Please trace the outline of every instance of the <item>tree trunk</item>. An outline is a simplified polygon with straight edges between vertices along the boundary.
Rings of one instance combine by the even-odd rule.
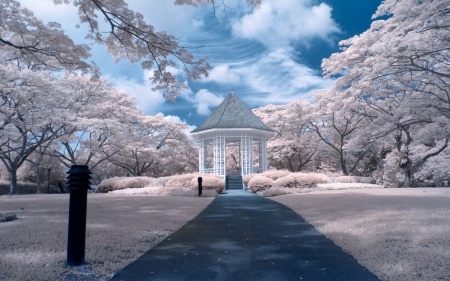
[[[35,164],[36,179],[37,187],[37,194],[40,194],[41,192],[41,182],[40,173],[39,173],[40,171],[39,164]]]
[[[409,168],[405,168],[405,174],[404,183],[402,187],[404,188],[408,188],[411,187],[411,172]]]
[[[348,176],[348,172],[346,167],[346,163],[343,155],[343,152],[341,152],[340,155],[340,163],[342,171],[345,176]]]
[[[10,172],[10,195],[17,194],[18,194],[17,185],[17,169],[12,168]]]

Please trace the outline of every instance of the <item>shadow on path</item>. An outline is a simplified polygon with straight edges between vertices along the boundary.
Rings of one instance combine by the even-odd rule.
[[[195,218],[149,251],[137,260],[118,272],[111,280],[269,280],[380,280],[362,266],[351,256],[347,254],[292,210],[281,204],[244,191],[230,191],[218,197]]]

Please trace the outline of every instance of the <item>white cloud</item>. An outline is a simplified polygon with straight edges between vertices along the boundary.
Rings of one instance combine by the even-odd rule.
[[[224,99],[224,97],[220,96],[218,96],[210,92],[206,89],[202,89],[197,92],[194,97],[189,100],[194,104],[196,108],[199,115],[209,115],[211,112],[210,107],[215,107],[219,105]]]
[[[249,85],[258,92],[267,93],[269,95],[259,95],[246,98],[254,105],[264,105],[269,103],[273,103],[277,104],[290,102],[296,99],[303,98],[311,91],[331,87],[334,81],[330,79],[325,79],[321,77],[320,73],[304,65],[300,64],[293,60],[290,51],[281,48],[272,51],[267,54],[263,54],[258,61],[245,64],[236,70],[247,83]]]
[[[149,70],[145,70],[143,73],[144,77],[144,84],[140,83],[133,79],[127,79],[122,77],[118,77],[106,76],[113,86],[118,89],[123,91],[136,98],[136,102],[138,106],[141,110],[147,114],[154,114],[159,111],[161,106],[165,101],[163,94],[159,91],[154,91],[150,89],[154,86],[150,82],[148,78],[152,76],[153,72]]]
[[[324,3],[314,6],[311,5],[311,1],[285,0],[281,1],[277,0],[264,0],[259,9],[254,9],[251,13],[246,15],[232,25],[235,36],[246,38],[256,39],[270,47],[277,47],[287,44],[293,40],[302,40],[317,37],[328,41],[331,34],[340,32],[339,27],[333,19],[331,14],[332,8]]]
[[[229,83],[230,84],[234,84],[239,82],[239,76],[235,73],[229,69],[229,65],[225,64],[221,65],[219,65],[215,67],[209,72],[209,76],[201,81],[213,81],[219,83],[225,84]]]
[[[168,115],[163,117],[165,118],[163,119],[169,120],[176,123],[183,123],[187,125],[187,128],[183,130],[186,134],[187,135],[191,138],[192,138],[190,132],[197,128],[198,127],[194,125],[190,125],[185,121],[187,120],[183,120],[178,116],[172,115]],[[160,112],[159,114],[165,115],[164,114]]]

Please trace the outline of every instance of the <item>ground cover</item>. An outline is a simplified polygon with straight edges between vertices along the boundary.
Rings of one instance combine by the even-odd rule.
[[[0,196],[0,213],[15,213],[19,219],[15,221],[0,224],[0,280],[14,281],[37,280],[105,280],[111,277],[113,273],[123,268],[173,232],[177,230],[194,217],[210,203],[214,198],[183,197],[177,196],[126,196],[106,194],[94,194],[90,193],[88,197],[87,231],[86,240],[86,266],[71,268],[65,266],[66,256],[68,217],[68,194]]]
[[[356,258],[360,264],[365,266],[382,280],[450,280],[450,188],[381,189],[374,189],[333,190],[277,196],[270,199],[288,206],[298,213],[339,246]]]
[[[67,230],[68,194],[0,196],[0,213],[15,212],[20,220],[0,224],[0,280],[81,280],[106,280],[115,272],[134,260],[194,217],[211,202],[213,198],[169,196],[97,194],[89,194],[88,211],[86,266],[73,269],[65,267]],[[272,199],[290,207],[383,280],[450,280],[450,188],[387,189],[370,188],[366,189],[332,190],[277,196]]]

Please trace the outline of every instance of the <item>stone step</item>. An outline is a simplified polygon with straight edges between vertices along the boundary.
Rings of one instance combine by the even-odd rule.
[[[242,184],[242,181],[228,181],[228,184]]]
[[[227,179],[226,184],[227,184],[226,189],[231,190],[229,189],[234,189],[234,190],[238,189],[242,189],[243,187],[242,181],[242,177],[240,176],[227,176]]]

